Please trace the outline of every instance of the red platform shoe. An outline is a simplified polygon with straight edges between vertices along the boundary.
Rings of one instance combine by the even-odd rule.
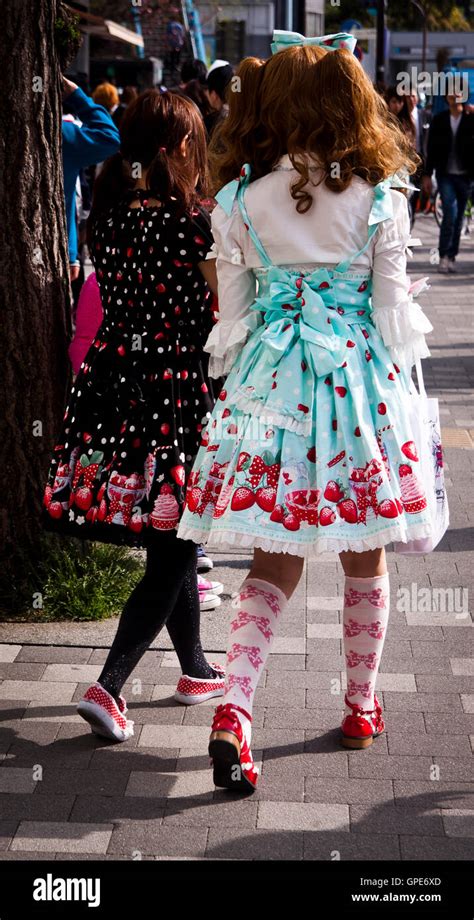
[[[255,765],[250,747],[244,735],[243,728],[238,716],[239,711],[251,721],[249,714],[244,710],[232,704],[226,704],[217,707],[212,724],[212,730],[209,742],[209,754],[212,759],[213,771],[213,777],[215,786],[243,792],[253,792],[256,787],[258,776],[258,769]]]
[[[374,694],[374,710],[365,710],[359,705],[354,704],[349,701],[346,694],[344,701],[346,705],[352,710],[351,714],[346,715],[341,725],[343,746],[354,749],[362,749],[371,745],[374,738],[378,737],[385,729],[385,725],[382,716],[382,709],[376,695]]]

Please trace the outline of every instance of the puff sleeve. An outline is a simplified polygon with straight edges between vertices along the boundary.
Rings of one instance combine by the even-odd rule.
[[[424,337],[434,328],[414,298],[428,287],[426,278],[412,284],[407,274],[407,249],[410,237],[410,223],[407,200],[399,191],[391,191],[393,206],[393,218],[384,221],[378,229],[375,241],[373,260],[372,319],[394,361],[410,370],[416,360],[431,355]]]
[[[218,203],[211,214],[212,231],[214,244],[207,258],[216,258],[216,266],[218,286],[219,317],[206,342],[205,349],[210,355],[209,371],[210,377],[218,377],[227,375],[248,337],[258,326],[259,318],[257,313],[249,309],[256,295],[256,281],[254,273],[245,266],[242,246],[244,229],[242,221],[235,202],[229,215]]]

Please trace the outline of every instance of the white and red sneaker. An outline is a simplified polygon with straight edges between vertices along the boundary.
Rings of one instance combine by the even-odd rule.
[[[134,733],[133,721],[125,719],[125,714],[128,710],[124,697],[120,696],[118,702],[97,682],[90,686],[77,706],[77,711],[90,725],[93,732],[98,735],[119,742],[127,741]]]
[[[240,707],[232,704],[225,704],[217,707],[213,721],[208,750],[212,759],[213,771],[213,778],[215,786],[248,793],[255,790],[257,784],[259,769],[255,766],[250,746],[249,728],[245,732],[239,713],[245,717],[245,723],[248,727],[252,721],[250,715]]]
[[[342,736],[342,745],[349,748],[358,749],[362,749],[371,745],[374,738],[378,737],[385,730],[385,724],[382,715],[382,709],[375,693],[374,695],[374,708],[371,710],[365,710],[359,705],[354,704],[349,701],[346,694],[344,701],[347,707],[350,711],[344,718],[341,726]]]
[[[174,696],[175,700],[186,705],[192,705],[204,702],[214,697],[222,696],[224,694],[225,672],[221,666],[211,662],[211,666],[216,672],[216,678],[195,678],[184,675],[180,677]]]
[[[200,593],[211,593],[214,595],[218,596],[223,593],[224,587],[223,583],[204,578],[202,575],[198,574],[197,578],[198,584],[198,588]]]

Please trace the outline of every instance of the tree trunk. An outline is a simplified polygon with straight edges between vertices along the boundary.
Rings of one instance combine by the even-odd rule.
[[[54,42],[58,0],[2,0],[2,90],[0,106],[0,174],[3,178],[0,199],[4,241],[0,249],[0,282],[3,293],[0,405],[0,457],[3,485],[0,506],[0,545],[5,556],[2,568],[8,579],[21,581],[25,563],[33,559],[41,530],[39,520],[43,491],[53,445],[60,429],[69,375],[67,348],[70,331],[70,296],[61,150],[61,93],[59,67]]]

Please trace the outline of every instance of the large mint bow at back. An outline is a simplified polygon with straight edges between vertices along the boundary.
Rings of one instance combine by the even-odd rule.
[[[328,307],[335,308],[337,301],[326,269],[317,269],[309,276],[296,278],[284,270],[275,267],[270,269],[267,276],[268,291],[255,301],[251,308],[264,312],[264,321],[267,327],[260,338],[266,348],[268,360],[273,364],[278,363],[295,339],[299,337],[312,352],[317,375],[326,374],[341,366],[345,359],[347,335],[342,336],[333,329],[333,321],[337,324],[337,313],[329,314]]]
[[[272,54],[277,53],[291,47],[298,46],[321,46],[325,47],[329,50],[340,50],[345,49],[353,53],[357,43],[356,37],[352,34],[343,32],[335,34],[318,37],[306,37],[296,32],[278,30],[273,31],[273,38],[271,46]]]

